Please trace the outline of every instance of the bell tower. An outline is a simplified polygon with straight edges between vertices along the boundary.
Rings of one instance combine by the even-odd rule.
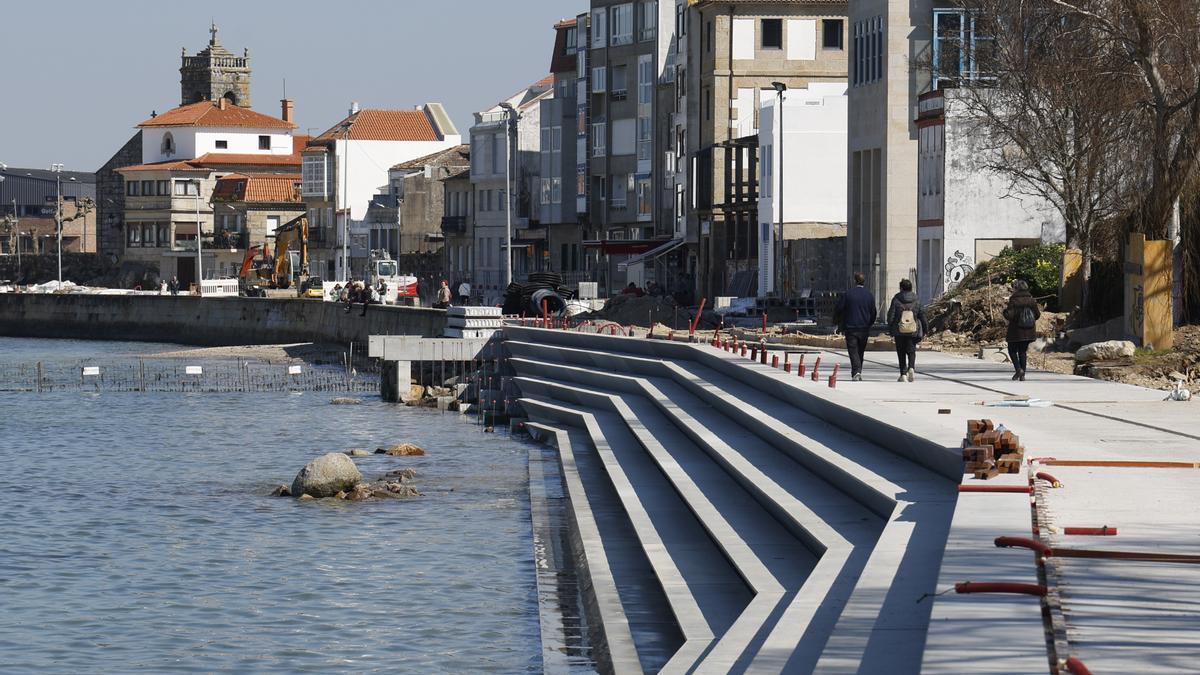
[[[181,106],[204,100],[228,99],[230,103],[247,108],[251,106],[250,87],[251,70],[248,49],[244,49],[243,56],[237,56],[223,47],[218,40],[218,30],[214,22],[210,27],[210,40],[207,47],[193,56],[188,56],[186,47],[182,49],[181,82]]]

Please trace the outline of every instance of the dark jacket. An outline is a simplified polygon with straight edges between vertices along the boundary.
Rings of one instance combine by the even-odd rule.
[[[860,286],[856,286],[842,295],[837,304],[835,315],[840,329],[844,332],[848,330],[865,330],[873,326],[877,318],[877,309],[874,297],[868,290]]]
[[[898,328],[904,305],[911,305],[917,322],[917,333],[906,336],[921,340],[927,332],[927,323],[923,308],[915,292],[898,292],[892,299],[887,315],[887,322],[890,334],[894,337],[899,337]]]
[[[1003,314],[1008,323],[1007,342],[1032,342],[1038,338],[1036,328],[1022,328],[1018,325],[1021,310],[1026,307],[1031,307],[1034,313],[1035,321],[1040,315],[1040,311],[1035,300],[1028,291],[1019,291],[1013,293]]]

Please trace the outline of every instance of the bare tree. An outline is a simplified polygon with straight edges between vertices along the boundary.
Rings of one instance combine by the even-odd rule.
[[[966,19],[974,28],[971,42],[959,46],[973,67],[956,95],[987,153],[983,160],[987,168],[1010,180],[1012,192],[1044,200],[1057,210],[1065,224],[1067,244],[1083,252],[1085,306],[1092,259],[1100,226],[1127,212],[1128,202],[1122,199],[1130,184],[1124,157],[1134,126],[1136,112],[1122,73],[1109,69],[1105,55],[1096,51],[1097,31],[1054,0],[958,0]]]

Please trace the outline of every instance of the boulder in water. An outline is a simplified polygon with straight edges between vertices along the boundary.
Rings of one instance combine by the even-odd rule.
[[[358,405],[362,403],[361,399],[350,397],[339,397],[332,399],[330,403],[333,405]]]
[[[344,454],[351,457],[360,457],[369,456],[372,454],[365,449],[361,448],[353,448],[345,451],[344,450]]]
[[[285,485],[280,485],[271,492],[271,496],[280,497],[291,497],[291,492],[289,486]]]
[[[386,448],[382,447],[376,449],[375,454],[384,454],[392,456],[418,456],[425,455],[425,451],[420,447],[410,443],[405,443],[392,446]]]
[[[296,475],[291,487],[292,496],[310,495],[315,498],[322,498],[336,495],[340,491],[351,489],[362,480],[362,475],[349,457],[341,453],[329,453],[310,462]]]

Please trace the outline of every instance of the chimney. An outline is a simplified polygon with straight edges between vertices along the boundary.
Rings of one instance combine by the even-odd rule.
[[[281,99],[281,119],[286,122],[293,123],[294,111],[294,100],[287,98]]]
[[[353,115],[359,112],[360,109],[357,101],[353,101],[350,105],[349,114]]]
[[[228,105],[228,99],[223,96],[219,98],[219,109],[226,110]]]

